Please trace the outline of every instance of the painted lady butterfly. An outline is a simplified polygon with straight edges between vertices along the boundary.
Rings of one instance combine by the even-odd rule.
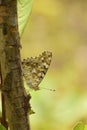
[[[27,85],[31,88],[35,90],[39,90],[39,87],[38,86],[44,77],[50,65],[52,57],[52,53],[47,51],[45,51],[40,55],[38,56],[40,57],[31,58],[33,57],[25,59],[22,61],[22,63],[23,75],[26,81]]]

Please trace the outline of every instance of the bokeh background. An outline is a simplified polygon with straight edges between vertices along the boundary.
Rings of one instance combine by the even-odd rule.
[[[76,124],[80,123],[78,122],[86,123],[87,115],[87,1],[85,0],[34,0],[33,2],[33,6],[31,15],[26,28],[22,36],[21,43],[22,41],[22,48],[21,52],[22,58],[30,57],[33,56],[37,56],[46,50],[51,51],[53,55],[52,60],[52,62],[48,71],[45,77],[40,85],[40,88],[47,88],[56,89],[56,91],[55,92],[44,89],[42,89],[38,91],[31,91],[32,98],[31,101],[32,108],[35,112],[36,113],[30,116],[31,130],[72,130]]]

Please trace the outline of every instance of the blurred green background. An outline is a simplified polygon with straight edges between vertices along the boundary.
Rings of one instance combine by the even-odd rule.
[[[55,92],[47,90],[42,89],[38,91],[31,91],[32,98],[31,101],[32,108],[35,112],[36,113],[30,116],[31,130],[72,130],[75,125],[80,122],[86,123],[87,111],[87,1],[85,0],[34,0],[33,2],[33,6],[31,15],[28,23],[23,34],[21,41],[22,45],[22,49],[21,54],[23,59],[24,58],[33,56],[37,56],[46,50],[51,51],[53,55],[51,64],[48,72],[40,85],[40,87],[56,89],[56,91]]]

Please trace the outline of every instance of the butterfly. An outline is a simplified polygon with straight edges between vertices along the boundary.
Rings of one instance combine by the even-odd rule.
[[[42,54],[37,57],[33,57],[35,58],[31,57],[31,58],[23,59],[22,63],[22,67],[23,75],[27,84],[30,88],[35,90],[39,90],[39,86],[38,86],[41,82],[45,75],[50,65],[52,58],[52,53],[48,51],[44,51]]]

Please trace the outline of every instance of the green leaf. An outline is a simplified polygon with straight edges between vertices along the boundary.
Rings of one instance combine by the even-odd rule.
[[[0,124],[0,130],[6,130],[4,126]]]
[[[31,109],[30,108],[29,115],[34,114],[36,113]]]
[[[17,3],[18,9],[18,20],[19,32],[20,36],[21,36],[24,30],[25,26],[28,21],[32,7],[32,1],[34,0],[20,0],[16,1],[19,3]]]
[[[87,130],[87,125],[85,125],[84,130]]]
[[[78,123],[74,128],[73,130],[87,130],[83,128],[85,128],[85,125],[82,123]]]

